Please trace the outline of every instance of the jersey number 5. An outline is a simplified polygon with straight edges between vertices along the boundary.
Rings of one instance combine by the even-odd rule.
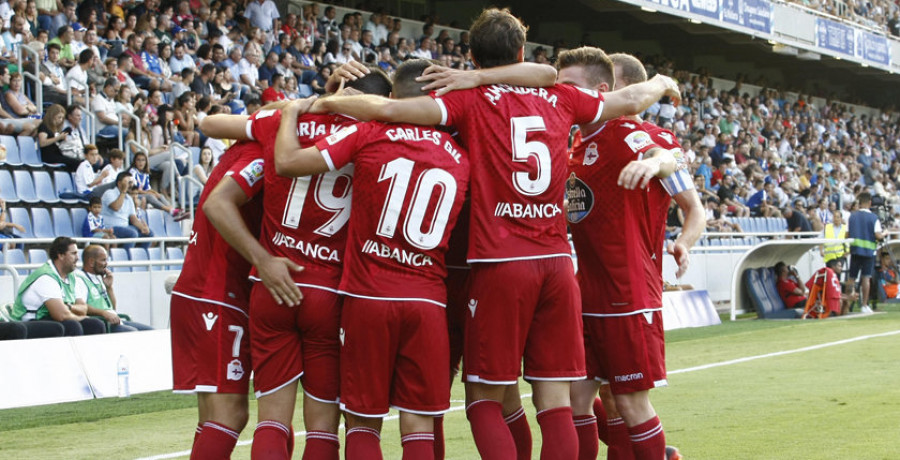
[[[429,250],[438,246],[443,238],[449,216],[456,196],[457,184],[455,179],[449,172],[436,168],[424,170],[417,179],[403,228],[405,238],[411,245],[424,250]],[[393,239],[410,182],[415,162],[404,158],[398,158],[383,165],[377,182],[391,180],[390,187],[380,217],[376,234]],[[422,231],[427,209],[436,188],[439,188],[436,208],[427,226],[427,230]]]
[[[528,116],[511,118],[512,148],[513,161],[527,164],[530,158],[535,158],[537,170],[536,178],[532,180],[530,172],[520,171],[513,172],[513,184],[516,190],[526,196],[536,196],[542,194],[549,188],[551,179],[551,156],[548,147],[540,141],[527,141],[526,137],[529,132],[546,131],[544,120],[539,116]]]

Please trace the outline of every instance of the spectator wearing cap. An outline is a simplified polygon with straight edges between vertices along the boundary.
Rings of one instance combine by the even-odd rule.
[[[272,0],[255,0],[248,3],[244,11],[244,18],[248,19],[250,25],[258,28],[268,33],[272,31],[274,20],[280,18],[276,5]]]
[[[72,37],[71,46],[73,55],[78,56],[80,52],[87,48],[84,42],[85,33],[88,29],[80,23],[73,23],[72,26]]]

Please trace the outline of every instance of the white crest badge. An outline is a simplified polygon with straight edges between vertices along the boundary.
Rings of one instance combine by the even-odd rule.
[[[241,380],[244,375],[244,370],[242,364],[238,359],[233,359],[227,366],[226,380],[230,380],[237,381]]]
[[[591,142],[586,148],[583,161],[583,165],[591,165],[595,163],[599,157],[597,146],[596,142]]]

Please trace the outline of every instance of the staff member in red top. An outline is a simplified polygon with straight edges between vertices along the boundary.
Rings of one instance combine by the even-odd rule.
[[[780,262],[775,265],[775,270],[777,278],[777,289],[784,303],[787,308],[803,308],[807,300],[805,289],[800,285],[798,281],[790,277],[789,267],[784,262]]]

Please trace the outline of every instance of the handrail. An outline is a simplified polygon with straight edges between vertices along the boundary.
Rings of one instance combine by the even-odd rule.
[[[124,150],[125,148],[125,144],[123,140],[123,135],[122,131],[123,125],[122,123],[123,119],[122,115],[123,113],[135,121],[136,130],[135,139],[139,145],[141,142],[141,126],[139,118],[131,112],[123,108],[121,108],[116,111],[118,122],[118,141],[119,149]],[[129,166],[127,162],[125,166]]]
[[[89,144],[96,145],[96,128],[98,121],[97,116],[90,110],[88,106],[79,104],[75,104],[81,109],[83,115],[87,117],[88,123],[88,138]]]
[[[72,82],[80,83],[75,79],[67,75],[65,76],[66,82],[66,89],[67,105],[72,105]],[[90,99],[89,88],[84,90],[84,95],[85,105],[89,107],[90,105]]]
[[[131,149],[133,147],[139,150],[145,154],[149,159],[149,149],[138,143],[134,140],[128,140],[126,143],[126,155],[124,168],[130,168],[130,161],[134,153]]]
[[[171,163],[170,174],[170,195],[175,205],[176,179],[176,169],[175,154],[176,150],[180,150],[186,153],[190,163],[191,161],[192,163],[191,156],[192,151],[183,145],[176,143],[172,143],[169,150],[169,154]]]
[[[19,279],[20,275],[19,275],[17,270],[20,266],[12,264],[8,264],[2,263],[4,264],[0,264],[0,271],[7,271],[12,274],[13,282],[13,288],[12,292],[17,294],[20,280]]]
[[[187,175],[179,177],[181,200],[181,209],[187,209],[192,217],[194,216],[194,204],[193,193],[191,196],[187,196],[185,182],[192,182],[196,184],[201,191],[204,186],[197,178],[193,177],[192,170],[191,167],[191,172]]]
[[[40,53],[21,42],[16,48],[16,54],[18,62],[19,73],[30,80],[34,82],[35,92],[34,102],[37,109],[37,115],[42,115],[43,111],[43,93],[42,82],[40,78],[40,68],[41,62]],[[24,63],[22,54],[23,49],[32,56],[35,69],[34,73],[24,70]],[[24,92],[25,85],[21,86],[20,91]]]

